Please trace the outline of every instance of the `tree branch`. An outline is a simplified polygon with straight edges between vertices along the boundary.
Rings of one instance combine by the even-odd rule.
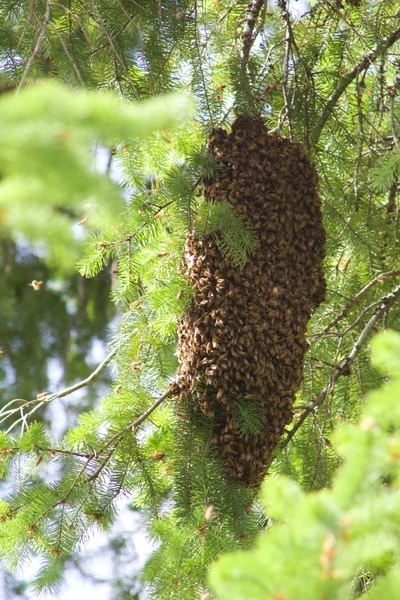
[[[172,396],[177,395],[178,391],[174,383],[170,385],[170,389],[166,392],[159,398],[139,417],[133,422],[124,427],[123,429],[117,432],[114,436],[109,439],[99,452],[103,453],[102,452],[109,447],[116,441],[125,433],[130,430],[135,433],[140,424],[146,420],[163,401]]]
[[[344,318],[348,315],[350,311],[361,298],[373,287],[379,283],[381,283],[387,278],[400,275],[400,270],[393,270],[381,274],[377,276],[361,289],[340,312],[323,330],[322,332],[316,335],[314,339],[318,339],[322,337],[327,333]]]
[[[368,68],[371,64],[400,38],[400,27],[399,27],[385,38],[373,49],[368,52],[351,70],[344,74],[330,96],[326,101],[323,109],[317,120],[316,124],[312,133],[312,139],[315,146],[318,143],[322,130],[343,93],[360,72]]]
[[[82,87],[86,86],[79,70],[78,65],[70,53],[62,37],[59,32],[58,28],[52,23],[50,23],[51,28],[58,39],[70,63],[76,74],[78,80]]]
[[[110,447],[121,438],[124,434],[130,430],[135,434],[138,427],[143,422],[153,413],[156,408],[162,404],[167,398],[175,395],[178,393],[178,389],[174,383],[172,383],[167,391],[154,402],[142,415],[119,431],[113,436],[94,454],[89,459],[97,458],[107,450],[110,449],[109,453],[96,470],[89,478],[88,482],[96,479],[111,457],[113,453],[114,449]]]
[[[40,29],[35,47],[31,55],[27,61],[25,68],[18,86],[16,91],[17,93],[21,90],[25,83],[28,76],[34,60],[36,59],[39,53],[45,34],[47,26],[50,21],[50,14],[51,0],[47,0],[45,10],[44,21]]]
[[[291,47],[293,35],[291,26],[290,15],[286,0],[279,0],[278,5],[282,12],[282,18],[284,22],[286,31],[285,42],[285,51],[282,82],[282,89],[284,104],[280,112],[278,120],[278,132],[282,131],[281,130],[283,120],[286,119],[289,133],[289,139],[292,141],[293,137],[290,116],[290,104],[288,90],[290,57]]]
[[[400,296],[400,285],[394,288],[391,293],[381,299],[380,304],[369,321],[366,324],[359,336],[348,356],[343,359],[340,363],[333,368],[329,381],[320,394],[311,402],[306,407],[291,430],[287,434],[281,445],[282,449],[286,447],[304,422],[308,416],[312,412],[325,401],[329,394],[333,389],[336,382],[342,375],[348,375],[349,371],[361,349],[369,336],[376,323],[382,316],[386,315],[395,302]]]
[[[243,28],[242,37],[242,47],[241,51],[240,56],[242,63],[243,68],[245,69],[247,65],[249,58],[251,47],[254,41],[253,34],[254,29],[257,18],[266,0],[251,0],[248,5],[246,12],[245,20]]]
[[[92,0],[89,5],[91,5],[96,24],[107,39],[111,49],[113,53],[115,64],[115,66],[117,62],[120,65],[128,83],[134,94],[136,100],[140,102],[140,96],[136,86],[130,74],[126,64],[124,56],[119,53],[114,42],[115,41],[113,37],[109,32],[105,26],[102,20],[99,12],[96,7],[96,5]],[[117,71],[115,68],[116,76],[118,75]]]
[[[80,389],[89,385],[98,379],[100,375],[110,363],[117,353],[118,349],[113,350],[87,378],[65,389],[30,401],[26,401],[18,398],[10,401],[0,410],[0,424],[16,413],[20,413],[21,417],[18,419],[8,428],[7,433],[9,433],[20,423],[26,424],[28,418],[32,416],[38,409],[58,398],[64,397]],[[10,408],[15,404],[20,404],[15,408]],[[30,409],[27,414],[26,409]]]

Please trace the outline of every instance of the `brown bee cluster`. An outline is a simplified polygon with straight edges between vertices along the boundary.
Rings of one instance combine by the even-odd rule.
[[[292,406],[303,375],[303,359],[308,346],[305,334],[312,310],[323,301],[325,294],[325,281],[321,264],[324,257],[325,231],[322,223],[321,202],[316,190],[318,180],[316,172],[302,148],[301,144],[267,133],[262,120],[239,116],[233,124],[231,134],[220,128],[214,130],[207,141],[207,147],[222,166],[219,176],[214,180],[204,180],[204,193],[207,200],[228,201],[259,235],[259,245],[250,255],[243,269],[234,266],[231,260],[222,254],[212,238],[199,238],[192,232],[188,232],[184,254],[188,278],[194,289],[194,300],[179,329],[177,382],[180,398],[191,398],[195,408],[211,419],[213,424],[213,444],[217,455],[223,459],[228,477],[249,486],[258,486],[266,472],[272,453],[292,416]],[[262,427],[255,435],[241,435],[235,417],[235,405],[239,403],[258,403]]]

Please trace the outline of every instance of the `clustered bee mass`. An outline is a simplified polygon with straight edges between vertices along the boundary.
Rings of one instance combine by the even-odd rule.
[[[204,193],[206,200],[229,202],[257,233],[260,243],[250,254],[244,268],[240,269],[219,250],[214,238],[188,232],[184,252],[184,261],[188,279],[194,290],[193,303],[180,324],[179,331],[177,384],[181,401],[190,398],[196,411],[201,411],[212,423],[212,442],[216,455],[223,460],[227,476],[248,486],[258,486],[263,479],[275,448],[285,429],[292,419],[292,407],[303,376],[303,359],[308,346],[306,331],[311,312],[324,300],[326,287],[322,266],[324,256],[325,232],[322,221],[321,202],[317,192],[318,176],[300,144],[267,132],[262,119],[239,116],[233,124],[231,133],[219,128],[213,130],[205,144],[222,168],[214,179],[204,179]],[[256,403],[261,426],[256,433],[242,434],[234,411],[238,403]]]

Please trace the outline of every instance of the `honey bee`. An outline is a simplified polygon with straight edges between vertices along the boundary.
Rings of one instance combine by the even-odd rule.
[[[42,284],[43,286],[43,281],[41,281],[33,280],[32,282],[28,284],[28,285],[32,287],[34,291],[39,291],[41,287]]]
[[[215,515],[215,509],[213,505],[210,505],[206,507],[204,514],[204,520],[206,521],[210,521]]]
[[[301,381],[305,331],[312,307],[316,305],[316,288],[321,289],[322,273],[315,267],[319,258],[314,239],[307,231],[318,228],[320,204],[305,183],[308,162],[290,167],[294,160],[298,162],[298,147],[282,139],[270,137],[251,121],[241,118],[235,123],[231,136],[219,129],[209,138],[208,147],[219,157],[230,164],[229,171],[223,169],[218,182],[205,183],[205,197],[231,202],[259,233],[260,245],[251,255],[243,272],[233,267],[231,261],[218,252],[213,239],[201,240],[189,236],[186,247],[186,260],[189,266],[189,278],[196,288],[195,299],[198,312],[187,318],[187,334],[178,353],[182,361],[181,372],[188,390],[200,380],[211,389],[214,400],[228,408],[235,399],[254,396],[268,415],[268,425],[264,433],[246,447],[238,443],[239,436],[229,416],[218,416],[217,428],[221,433],[213,437],[217,452],[223,459],[229,477],[239,479],[249,486],[258,485],[266,471],[266,465],[286,423],[290,422],[294,393]],[[205,414],[213,410],[210,398],[200,394],[195,401]],[[293,244],[287,249],[287,235],[294,235]],[[292,266],[298,269],[299,277],[289,275]],[[308,275],[309,283],[300,277],[305,271]],[[258,146],[257,159],[252,155]],[[208,366],[204,363],[205,356],[209,357]]]
[[[151,456],[152,459],[156,461],[160,461],[164,459],[165,457],[165,453],[160,451],[155,451]]]

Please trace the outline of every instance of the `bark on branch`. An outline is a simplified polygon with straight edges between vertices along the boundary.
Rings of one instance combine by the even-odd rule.
[[[387,278],[400,275],[400,270],[393,270],[381,274],[377,276],[360,290],[340,312],[322,331],[313,338],[318,339],[323,337],[327,333],[335,326],[344,318],[348,315],[351,310],[361,299],[366,293],[376,285],[381,283]]]
[[[325,401],[329,394],[333,389],[336,382],[341,376],[349,374],[349,371],[361,349],[365,343],[378,320],[388,312],[395,302],[400,296],[400,285],[394,288],[391,293],[381,299],[381,301],[370,320],[367,322],[349,354],[337,365],[333,369],[328,383],[317,397],[311,402],[306,407],[291,430],[288,433],[282,442],[281,447],[286,447],[309,415],[319,406]]]
[[[45,10],[44,19],[41,27],[39,31],[35,46],[30,56],[27,61],[20,81],[17,88],[17,93],[22,89],[25,84],[31,68],[33,64],[34,60],[38,58],[45,35],[47,27],[50,21],[50,16],[51,0],[47,0]]]
[[[28,401],[18,398],[12,400],[5,405],[0,411],[0,424],[16,414],[22,415],[7,429],[6,433],[10,433],[16,426],[22,423],[23,428],[27,425],[27,420],[39,409],[45,405],[50,403],[57,398],[61,398],[67,396],[80,389],[89,385],[98,379],[100,375],[111,362],[116,355],[118,350],[116,349],[111,352],[87,378],[60,391],[50,394],[39,395],[38,398]]]
[[[248,5],[246,12],[245,20],[243,28],[242,37],[242,47],[241,51],[240,56],[244,70],[246,68],[249,58],[250,51],[254,40],[253,34],[256,21],[259,14],[266,0],[251,0]]]
[[[324,126],[331,115],[340,98],[344,92],[357,75],[367,68],[400,38],[400,26],[394,31],[378,43],[376,47],[368,52],[351,70],[344,74],[330,96],[327,100],[321,113],[318,118],[312,133],[312,139],[315,146],[318,142]]]
[[[159,406],[168,398],[175,396],[178,392],[177,388],[173,382],[167,391],[161,396],[139,417],[133,422],[128,425],[119,431],[111,438],[110,438],[102,448],[101,451],[102,452],[120,438],[128,431],[130,430],[135,434],[138,428],[154,411]]]

